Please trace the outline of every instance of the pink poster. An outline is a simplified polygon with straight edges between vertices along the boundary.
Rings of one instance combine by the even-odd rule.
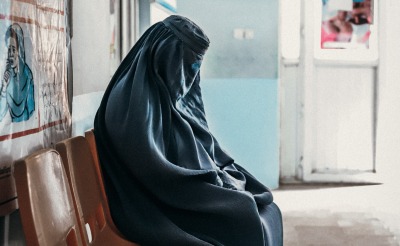
[[[373,23],[373,0],[322,0],[321,40],[321,48],[326,49],[369,49],[369,44],[371,32],[370,27]]]

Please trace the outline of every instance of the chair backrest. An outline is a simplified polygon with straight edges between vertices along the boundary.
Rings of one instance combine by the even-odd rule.
[[[100,189],[105,203],[103,203],[104,208],[104,212],[106,220],[110,226],[116,233],[122,237],[124,236],[119,232],[112,219],[108,203],[108,199],[106,193],[101,169],[99,160],[95,137],[93,128],[88,130],[85,133],[85,137],[86,139],[92,155],[94,167],[96,171],[97,177],[99,181]]]
[[[83,136],[78,136],[61,141],[56,144],[56,149],[61,155],[70,183],[75,206],[79,213],[79,219],[85,227],[81,230],[89,233],[82,233],[84,241],[91,245],[137,245],[137,244],[127,241],[110,226],[110,221],[105,217],[106,209],[108,209],[107,201],[101,189],[101,180],[98,175],[93,157],[87,140]]]
[[[14,176],[15,178],[22,223],[27,245],[31,246],[48,245],[66,245],[70,246],[83,245],[81,238],[81,234],[79,224],[77,220],[73,203],[69,184],[59,155],[55,150],[49,149],[42,149],[22,159],[16,161],[14,167]]]
[[[92,155],[93,161],[93,162],[99,182],[101,191],[104,199],[107,201],[107,197],[104,185],[102,172],[101,170],[96,143],[94,132],[92,127],[92,129],[87,130],[85,133],[85,137],[86,139]],[[104,205],[106,205],[105,211],[107,209],[106,213],[107,212],[109,212],[108,203]]]

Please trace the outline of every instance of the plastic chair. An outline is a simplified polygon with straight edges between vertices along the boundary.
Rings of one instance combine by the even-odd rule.
[[[103,198],[104,201],[107,201],[103,204],[104,206],[104,210],[105,218],[107,222],[110,226],[119,236],[124,237],[119,231],[115,225],[111,216],[110,209],[109,210],[108,200],[105,189],[102,172],[101,170],[96,144],[94,132],[93,128],[88,130],[85,133],[85,138],[87,141],[93,160],[94,167],[96,171],[97,177],[99,181],[100,188]]]
[[[108,209],[107,201],[104,196],[101,187],[101,180],[98,175],[89,145],[86,139],[80,136],[67,139],[56,144],[56,149],[61,155],[71,188],[75,207],[78,211],[79,219],[82,225],[82,231],[88,232],[83,234],[83,241],[90,245],[125,245],[138,246],[138,244],[129,241],[122,237],[111,224],[111,221],[106,216],[106,208]]]
[[[85,137],[89,146],[91,154],[92,154],[93,162],[99,182],[102,195],[104,200],[107,201],[107,197],[104,185],[102,172],[101,169],[99,160],[98,155],[94,133],[93,128],[85,132]],[[107,203],[103,205],[105,205],[105,213],[111,224],[115,227],[111,217],[108,205],[108,201]]]
[[[64,245],[73,246],[82,245],[80,228],[77,220],[72,198],[69,184],[59,155],[55,150],[49,149],[42,149],[22,159],[16,161],[14,167],[14,176],[15,178],[22,224],[28,246],[57,245]]]

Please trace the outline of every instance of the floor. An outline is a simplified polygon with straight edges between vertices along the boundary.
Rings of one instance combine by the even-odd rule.
[[[284,246],[330,245],[375,246],[395,245],[400,246],[400,187],[396,184],[382,184],[380,185],[346,186],[320,185],[283,185],[277,190],[273,191],[275,201],[281,209],[283,215],[284,229]]]

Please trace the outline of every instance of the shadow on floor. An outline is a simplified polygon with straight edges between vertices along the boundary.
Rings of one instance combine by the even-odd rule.
[[[337,184],[328,185],[324,184],[298,184],[294,185],[283,185],[278,189],[273,192],[276,202],[281,209],[283,215],[284,227],[284,246],[330,245],[375,246],[400,246],[399,234],[400,230],[400,212],[399,208],[400,202],[398,189],[392,186],[373,184],[362,185],[344,184],[337,185]]]
[[[365,213],[353,212],[338,213],[327,210],[319,210],[311,212],[289,212],[284,214],[284,245],[288,246],[324,245],[329,245],[380,246],[391,246],[399,245],[396,241],[395,236],[377,219]]]
[[[309,183],[305,183],[303,184],[280,184],[279,188],[275,191],[280,191],[301,190],[313,190],[328,189],[337,188],[356,187],[370,186],[383,185],[380,183],[365,183],[361,184],[347,183]]]

